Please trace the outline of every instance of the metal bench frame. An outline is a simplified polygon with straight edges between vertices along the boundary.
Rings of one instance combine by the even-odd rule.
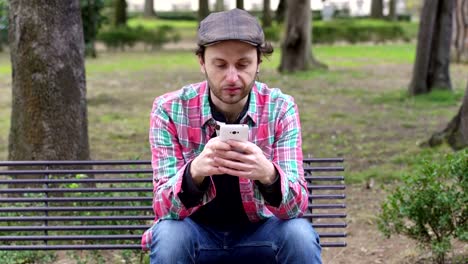
[[[0,201],[0,250],[102,250],[141,249],[140,241],[142,233],[151,226],[154,219],[152,208],[152,172],[150,160],[127,160],[125,161],[0,161]],[[344,176],[334,174],[344,171],[343,158],[306,158],[304,162],[305,175],[308,185],[310,202],[308,211],[303,217],[310,219],[314,228],[318,229],[322,247],[345,247],[346,230],[345,192]],[[97,205],[83,206],[78,203],[106,203]],[[91,231],[104,232],[100,234],[82,234]],[[128,184],[139,184],[145,187],[129,187]],[[123,196],[110,196],[118,193],[126,194]],[[124,225],[118,221],[132,221]],[[126,215],[132,211],[135,215]]]

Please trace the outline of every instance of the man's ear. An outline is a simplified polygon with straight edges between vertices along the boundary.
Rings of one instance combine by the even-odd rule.
[[[202,56],[198,56],[198,58],[200,66],[201,72],[204,74],[206,74],[205,63],[205,62]]]

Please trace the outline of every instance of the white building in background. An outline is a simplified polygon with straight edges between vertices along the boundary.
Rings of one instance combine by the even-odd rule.
[[[311,10],[322,10],[324,7],[341,10],[345,9],[349,10],[350,15],[355,16],[364,16],[370,14],[371,0],[311,0]],[[198,10],[198,0],[154,0],[155,11],[194,11]],[[263,0],[244,0],[244,8],[247,10],[261,10],[263,5]],[[129,11],[143,11],[145,0],[127,0],[128,7]],[[405,13],[405,5],[404,0],[397,0],[397,13],[401,14]],[[228,10],[236,7],[236,0],[224,0],[225,9]],[[280,0],[271,0],[271,9],[275,11]],[[209,0],[210,7],[214,6],[216,0]],[[388,8],[384,8],[384,14],[388,14]],[[389,0],[384,0],[386,7]]]

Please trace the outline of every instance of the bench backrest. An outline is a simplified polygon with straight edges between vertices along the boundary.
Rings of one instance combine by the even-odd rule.
[[[152,172],[150,161],[132,161],[28,161],[0,162],[0,202],[0,250],[44,250],[141,249],[140,242],[142,233],[149,228],[154,219],[152,208]],[[325,247],[338,247],[347,246],[344,240],[346,223],[344,184],[344,177],[334,173],[343,171],[342,159],[305,159],[304,163],[311,201],[308,212],[304,217],[311,219],[321,238],[321,244]]]

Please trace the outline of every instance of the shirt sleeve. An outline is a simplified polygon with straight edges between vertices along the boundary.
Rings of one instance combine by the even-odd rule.
[[[302,216],[306,211],[308,207],[308,196],[307,185],[304,176],[302,147],[301,128],[297,106],[292,100],[283,109],[282,114],[278,117],[275,134],[276,139],[273,145],[273,158],[272,162],[279,174],[279,178],[281,189],[282,200],[278,207],[271,204],[266,204],[267,208],[277,217],[283,219],[288,219]]]
[[[166,219],[182,219],[190,215],[201,206],[212,200],[215,196],[214,184],[210,184],[197,204],[189,208],[184,205],[180,198],[180,194],[183,192],[182,185],[185,171],[190,161],[184,160],[183,151],[177,133],[176,125],[170,117],[170,115],[156,99],[151,115],[150,124],[149,138],[152,156],[153,180],[153,208],[155,215],[155,220]]]

